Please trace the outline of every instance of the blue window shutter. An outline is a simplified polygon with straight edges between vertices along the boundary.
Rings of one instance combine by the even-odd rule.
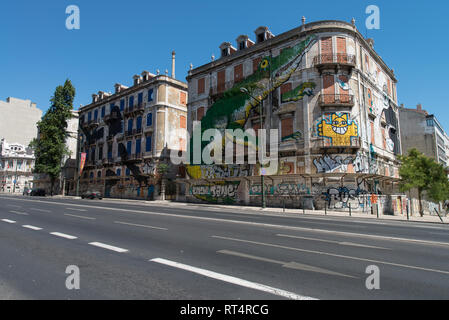
[[[127,151],[128,155],[131,155],[132,142],[130,141],[128,141],[127,144]]]
[[[97,120],[98,118],[98,110],[95,110],[94,113],[94,120]]]
[[[91,121],[92,119],[92,114],[90,111],[88,114],[88,121]]]
[[[137,139],[136,142],[136,154],[139,154],[141,151],[141,139]]]
[[[153,100],[153,89],[149,89],[148,92],[148,102],[154,101]]]
[[[146,152],[151,152],[152,150],[152,136],[147,136],[146,139]]]
[[[129,99],[129,107],[132,108],[134,104],[134,96],[130,96]]]
[[[150,126],[152,126],[152,113],[149,113],[147,116],[147,124],[148,128]]]
[[[138,96],[138,102],[139,104],[143,102],[143,93],[139,93]]]
[[[121,169],[119,169],[121,168],[117,169],[116,174],[117,176],[121,176]]]
[[[141,129],[142,125],[142,118],[140,115],[137,119],[137,123],[136,127],[137,129]]]
[[[125,107],[125,101],[123,98],[120,102],[120,111],[123,112]]]
[[[129,131],[127,132],[132,131],[133,127],[133,121],[134,120],[130,119],[128,121],[128,129],[127,130]]]
[[[105,106],[103,106],[101,110],[101,118],[104,118],[105,114]]]

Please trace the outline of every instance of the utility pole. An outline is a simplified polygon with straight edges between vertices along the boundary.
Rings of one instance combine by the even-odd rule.
[[[15,175],[13,189],[13,195],[15,192],[17,180],[17,173],[18,165],[18,161],[16,158],[15,165]]]
[[[246,88],[242,87],[240,91],[246,94],[258,102],[259,106],[259,112],[260,130],[264,129],[263,128],[263,111],[262,104],[263,102],[259,99],[253,96]],[[263,165],[260,158],[259,157],[259,162],[261,173],[261,192],[262,202],[261,206],[263,210],[264,209],[266,208],[266,204],[264,188],[264,176],[265,172],[263,170]]]

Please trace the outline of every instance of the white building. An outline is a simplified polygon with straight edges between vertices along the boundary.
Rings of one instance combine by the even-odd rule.
[[[22,193],[25,187],[31,188],[33,178],[32,171],[34,167],[35,160],[33,151],[28,147],[18,143],[7,143],[5,139],[2,139],[0,143],[0,192],[13,193]]]
[[[37,122],[41,120],[42,114],[42,110],[38,109],[35,104],[29,100],[23,100],[10,97],[3,101],[0,100],[0,112],[2,116],[0,118],[0,139],[4,139],[7,141],[16,143],[27,146],[37,135]]]

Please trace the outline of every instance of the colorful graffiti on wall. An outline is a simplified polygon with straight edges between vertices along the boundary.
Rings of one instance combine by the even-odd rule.
[[[302,100],[305,96],[309,96],[309,97],[314,95],[314,90],[316,86],[317,85],[313,82],[304,82],[292,90],[282,94],[281,97],[281,102],[283,103],[290,102],[294,102]]]
[[[323,119],[318,125],[317,129],[319,137],[329,138],[331,146],[352,146],[352,139],[358,137],[358,127],[355,121],[350,121],[348,113],[342,114],[333,113],[331,114],[325,114]]]
[[[196,198],[203,201],[211,203],[235,204],[237,196],[237,191],[241,183],[237,181],[238,182],[219,182],[208,185],[192,185],[190,189],[190,194]]]
[[[310,189],[306,185],[302,183],[292,182],[284,182],[279,184],[271,185],[264,185],[264,192],[266,195],[279,196],[295,196],[306,195],[310,194]],[[250,186],[249,195],[254,196],[261,195],[262,193],[260,184],[254,184]]]
[[[251,165],[200,165],[198,166],[186,166],[188,176],[193,179],[217,179],[228,178],[245,177],[251,174]]]
[[[301,131],[296,131],[296,132],[292,134],[281,138],[282,142],[285,142],[298,141],[303,139],[303,135]]]

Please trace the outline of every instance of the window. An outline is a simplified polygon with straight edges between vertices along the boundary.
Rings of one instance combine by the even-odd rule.
[[[99,151],[98,158],[100,160],[102,160],[103,154],[103,147],[101,147],[103,146],[99,147]]]
[[[139,116],[136,121],[136,127],[138,130],[142,128],[142,118],[143,117]]]
[[[116,171],[116,176],[121,176],[121,170],[119,167]]]
[[[153,100],[153,91],[154,93],[153,89],[149,89],[148,92],[148,102],[154,101]]]
[[[152,126],[153,122],[152,115],[152,113],[148,113],[147,116],[147,124],[146,122],[147,127],[148,127]]]
[[[92,148],[91,155],[91,161],[95,161],[96,149],[94,148]]]
[[[265,39],[265,33],[261,33],[257,35],[257,42],[259,43],[264,41]]]
[[[130,133],[132,132],[133,128],[133,119],[129,119],[128,121],[127,132]]]
[[[245,41],[241,41],[239,44],[239,50],[242,50],[246,48],[246,42]]]
[[[105,114],[105,106],[103,106],[101,110],[101,118],[104,118]]]
[[[180,92],[180,104],[182,105],[186,105],[187,103],[187,94],[184,92]]]
[[[126,176],[130,176],[130,169],[128,168],[126,168]]]
[[[123,112],[125,107],[125,100],[123,99],[121,100],[120,101],[120,111]]]
[[[97,178],[101,178],[102,174],[101,170],[100,172],[99,170],[97,173]]]
[[[225,90],[225,85],[226,77],[225,70],[224,70],[217,72],[217,92],[221,93],[222,92]]]
[[[143,93],[142,92],[138,94],[138,104],[140,105],[143,101]]]
[[[234,67],[234,82],[238,82],[242,80],[243,78],[243,64],[240,64]]]
[[[98,110],[95,110],[94,113],[94,119],[95,121],[98,120]]]
[[[90,122],[92,119],[92,115],[90,111],[88,114],[88,121]]]
[[[108,144],[108,159],[112,159],[112,144]]]
[[[432,127],[434,126],[434,122],[433,119],[427,119],[426,123],[427,121],[427,126]]]
[[[132,147],[132,141],[128,141],[127,144],[127,154],[130,155],[131,155]]]
[[[186,117],[184,116],[180,116],[180,128],[182,129],[186,129]]]
[[[152,150],[152,136],[150,135],[148,136],[146,136],[146,152],[151,152]]]
[[[205,78],[201,78],[203,79],[198,79],[198,94],[201,94],[205,93]]]
[[[281,121],[282,130],[282,134],[281,138],[284,138],[292,135],[293,133],[293,118],[286,118]]]
[[[204,107],[201,107],[197,109],[197,113],[196,118],[197,121],[201,121],[204,116]]]
[[[226,49],[222,49],[222,56],[224,57],[228,56],[228,48],[224,48]]]
[[[93,179],[94,177],[94,172],[90,172],[90,179]]]
[[[133,108],[134,104],[134,96],[130,96],[129,98],[129,102],[128,106],[129,108]]]
[[[140,154],[141,152],[141,141],[142,143],[141,139],[137,139],[136,142],[136,154]]]

